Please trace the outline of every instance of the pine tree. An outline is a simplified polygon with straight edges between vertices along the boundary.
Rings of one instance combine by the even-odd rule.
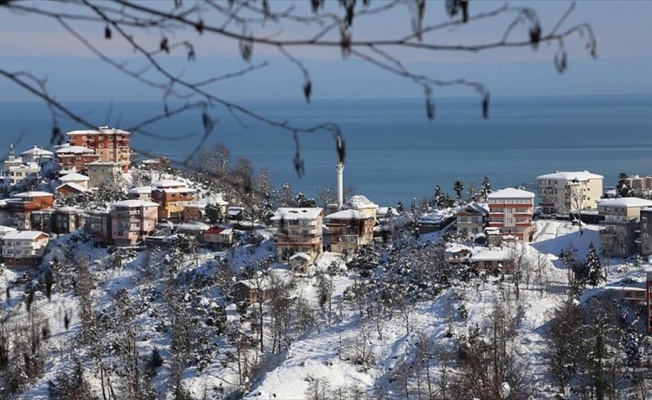
[[[589,248],[586,261],[588,272],[588,283],[594,287],[606,280],[603,274],[601,263],[599,258],[595,247],[591,241]]]
[[[632,189],[628,183],[627,182],[628,175],[626,173],[622,172],[619,175],[619,177],[616,189],[619,196],[622,197],[633,197],[634,193]]]
[[[444,197],[444,194],[442,189],[440,185],[436,185],[434,192],[433,199],[433,205],[439,208],[442,206],[442,201]]]
[[[483,179],[482,184],[482,188],[480,196],[483,201],[487,201],[488,197],[488,195],[492,192],[489,178],[486,175]]]
[[[461,200],[463,191],[464,189],[464,185],[461,179],[459,178],[457,178],[454,184],[454,190],[456,194],[457,200]]]
[[[397,204],[396,210],[399,214],[400,213],[404,212],[404,207],[402,201],[399,200]]]

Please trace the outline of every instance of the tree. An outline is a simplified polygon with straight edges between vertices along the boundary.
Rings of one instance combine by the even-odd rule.
[[[563,394],[566,390],[566,386],[570,380],[576,373],[578,364],[577,361],[581,354],[585,353],[583,337],[582,321],[583,317],[581,308],[578,302],[571,300],[566,300],[554,310],[554,316],[550,321],[548,333],[546,339],[549,351],[546,358],[548,369],[555,378]]]
[[[482,181],[481,187],[482,185],[482,187],[480,195],[481,199],[486,202],[488,199],[488,195],[492,192],[489,177],[485,176]]]
[[[622,171],[619,175],[617,184],[616,189],[618,196],[623,197],[633,197],[634,195],[633,190],[628,182],[628,174]]]
[[[314,90],[310,70],[301,59],[301,51],[312,48],[339,51],[344,58],[353,58],[413,83],[424,96],[426,118],[435,118],[434,89],[460,85],[476,92],[481,99],[481,116],[488,117],[490,92],[482,83],[465,79],[440,80],[431,75],[414,72],[399,60],[404,49],[423,54],[445,51],[458,52],[477,52],[503,48],[537,48],[546,42],[555,46],[554,67],[562,74],[568,66],[568,55],[565,44],[569,38],[581,37],[590,55],[596,57],[596,41],[590,24],[563,27],[572,7],[554,24],[542,24],[535,8],[505,5],[492,10],[476,10],[475,2],[446,0],[444,10],[449,20],[440,21],[441,11],[425,0],[378,2],[373,0],[328,2],[324,0],[311,0],[309,10],[306,2],[289,5],[285,2],[228,0],[227,5],[210,1],[189,2],[178,0],[162,3],[143,3],[132,1],[67,3],[63,0],[56,0],[50,3],[34,1],[0,1],[0,12],[12,12],[12,18],[25,18],[25,25],[34,25],[44,20],[52,21],[108,66],[144,88],[160,93],[163,104],[162,111],[129,128],[132,132],[155,138],[148,130],[154,123],[196,109],[204,132],[198,144],[198,150],[215,130],[218,111],[234,114],[239,119],[250,119],[292,134],[296,148],[294,164],[297,175],[305,172],[298,135],[321,131],[331,134],[336,143],[342,143],[342,132],[335,123],[322,123],[311,126],[294,126],[283,117],[273,118],[222,96],[215,83],[264,70],[269,64],[264,53],[280,56],[296,67],[302,83],[297,85],[297,93],[310,102]],[[65,117],[88,129],[97,126],[84,113],[65,104],[48,91],[47,80],[25,70],[14,71],[0,65],[0,76],[46,102],[52,112],[52,142],[59,145],[64,139],[59,122]],[[229,44],[238,51],[245,66],[229,73],[198,78],[191,67],[216,43]],[[455,32],[457,27],[497,20],[508,18],[505,29],[497,33],[497,39],[474,43],[454,37],[451,44],[441,42],[441,32]],[[365,22],[372,26],[375,19],[406,6],[409,16],[405,23],[412,28],[408,33],[397,30],[377,38],[365,31]],[[112,57],[107,47],[133,50],[132,62],[122,62]],[[168,59],[181,54],[186,60],[181,67]],[[195,152],[179,162],[185,165],[193,159]],[[541,28],[545,25],[553,27],[547,33]],[[138,153],[148,155],[147,151],[138,148]],[[63,2],[67,12],[59,12]]]
[[[601,262],[596,249],[592,242],[591,242],[589,246],[589,250],[587,256],[586,263],[586,267],[588,271],[588,283],[594,287],[602,282],[606,281],[602,268]]]
[[[461,200],[463,191],[464,189],[464,185],[461,179],[459,178],[458,177],[454,183],[454,187],[453,188],[456,194],[456,197],[458,201]]]

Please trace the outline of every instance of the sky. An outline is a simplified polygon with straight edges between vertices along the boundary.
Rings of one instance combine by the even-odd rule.
[[[441,52],[389,49],[410,70],[440,79],[467,79],[483,82],[494,96],[577,95],[652,93],[652,1],[632,1],[585,0],[578,2],[561,30],[574,24],[586,22],[591,24],[597,38],[597,59],[592,59],[583,47],[584,41],[576,35],[566,41],[569,69],[562,75],[558,74],[552,62],[557,47],[543,44],[536,52],[530,48],[503,49],[471,53]],[[27,71],[47,80],[48,91],[62,101],[160,100],[161,92],[137,83],[100,60],[54,21],[38,16],[13,13],[0,6],[0,68],[10,71]],[[211,91],[229,99],[302,99],[304,77],[299,69],[271,47],[255,46],[250,65],[239,58],[238,44],[212,35],[199,35],[193,30],[166,32],[150,30],[133,34],[151,48],[157,46],[162,35],[170,36],[171,41],[189,40],[196,46],[197,60],[188,63],[182,50],[161,56],[162,61],[176,74],[191,80],[198,80],[239,70],[248,66],[268,63],[267,67],[211,86]],[[291,49],[293,56],[302,61],[310,73],[314,98],[401,98],[422,96],[423,89],[409,81],[386,72],[355,58],[343,58],[339,49],[303,47]],[[410,33],[410,14],[407,7],[402,7],[372,18],[354,20],[353,38],[392,38]],[[457,44],[496,41],[513,18],[500,17],[487,23],[472,24],[459,28],[438,31],[426,39],[435,43]],[[104,26],[72,21],[75,28],[115,60],[137,68],[144,63],[114,32],[112,40],[104,40]],[[572,3],[563,0],[510,2],[510,6],[532,6],[539,14],[544,33],[548,32]],[[297,38],[316,31],[305,26],[266,24],[255,32],[276,37]],[[0,101],[30,101],[36,98],[0,75]],[[447,21],[443,1],[427,1],[426,24]],[[505,3],[490,1],[471,1],[471,14],[496,9]],[[468,88],[437,89],[437,96],[474,96]],[[526,26],[520,25],[510,36],[518,40],[527,36]],[[294,2],[275,0],[270,3],[275,10],[285,9]],[[343,9],[335,7],[336,1],[327,1],[333,11],[342,15]],[[297,10],[308,14],[307,1],[299,4]],[[20,4],[42,6],[47,3],[26,1]],[[73,4],[56,10],[74,11]],[[384,1],[374,0],[372,6],[383,5]],[[158,3],[163,8],[172,0]]]

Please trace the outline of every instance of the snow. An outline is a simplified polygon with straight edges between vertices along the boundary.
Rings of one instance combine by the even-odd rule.
[[[158,189],[165,189],[167,190],[171,188],[182,187],[186,188],[186,184],[183,182],[176,180],[167,179],[163,179],[152,183],[152,186]]]
[[[281,207],[276,210],[273,217],[270,219],[273,221],[277,221],[282,219],[287,220],[293,220],[314,219],[318,218],[323,212],[323,209],[318,207],[304,208],[285,207]]]
[[[498,190],[489,194],[488,197],[489,200],[504,199],[533,199],[536,195],[533,193],[528,191],[512,188],[507,188],[505,189]]]
[[[134,199],[130,199],[112,203],[109,205],[112,207],[150,207],[154,206],[158,207],[159,205],[160,204],[154,202],[142,200]]]
[[[110,135],[116,134],[125,135],[130,135],[130,132],[123,130],[114,128],[110,128],[107,126],[103,126],[95,130],[78,130],[70,131],[65,134],[70,135],[97,135],[101,134]]]
[[[349,209],[347,210],[343,210],[329,215],[324,218],[325,221],[332,220],[361,220],[373,218],[367,214],[366,214],[354,209]]]
[[[371,201],[364,195],[354,195],[343,204],[344,208],[360,209],[364,209],[368,208],[377,209],[380,207]]]
[[[85,153],[94,154],[93,150],[89,148],[81,146],[77,146],[65,145],[67,146],[63,146],[56,150],[57,155],[58,154],[79,153]]]
[[[74,172],[67,174],[60,177],[59,180],[62,182],[79,182],[88,181],[89,177],[85,175]]]
[[[558,172],[542,175],[537,177],[537,180],[562,180],[571,181],[575,180],[580,181],[586,181],[594,179],[604,179],[604,177],[600,175],[591,173],[585,170],[586,171],[564,172]]]
[[[53,196],[53,194],[48,192],[38,191],[32,191],[28,192],[24,192],[13,195],[17,198],[30,197],[49,197]]]
[[[598,208],[609,207],[623,207],[627,208],[632,207],[652,207],[652,201],[635,197],[623,197],[625,198],[602,199],[598,200]]]
[[[40,231],[31,231],[25,230],[23,231],[12,231],[5,234],[2,238],[4,240],[33,240],[37,239],[42,236],[47,237],[50,236]]]

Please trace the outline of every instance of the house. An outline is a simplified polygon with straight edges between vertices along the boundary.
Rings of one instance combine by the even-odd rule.
[[[359,211],[369,215],[374,218],[374,224],[377,217],[377,213],[379,206],[371,201],[363,195],[355,195],[346,201],[342,206],[343,209],[351,209]]]
[[[652,207],[652,201],[634,197],[629,197],[625,198],[603,199],[598,202],[598,213],[605,219],[599,224],[605,228],[600,231],[600,236],[603,252],[608,256],[625,258],[639,251],[637,244],[638,234],[641,228],[641,209]]]
[[[245,208],[240,206],[228,206],[227,208],[226,219],[229,221],[243,221],[244,219]]]
[[[90,191],[88,189],[76,183],[71,182],[65,183],[60,185],[55,188],[55,194],[62,196],[77,196],[85,193]]]
[[[455,216],[448,210],[436,210],[431,212],[421,214],[416,222],[417,228],[419,229],[419,233],[426,233],[438,231],[446,227],[450,224],[455,221]]]
[[[93,150],[83,146],[69,145],[64,145],[56,150],[56,159],[59,165],[60,172],[64,172],[86,171],[86,165],[99,160],[100,156],[93,151]]]
[[[500,231],[504,238],[511,236],[523,242],[531,242],[534,232],[534,225],[532,219],[534,211],[534,200],[535,194],[527,191],[512,188],[508,188],[493,192],[488,195],[489,218],[489,227],[501,229]]]
[[[2,238],[2,254],[5,265],[9,268],[21,270],[27,269],[40,264],[49,240],[49,235],[39,231],[26,230],[6,233]]]
[[[130,143],[130,132],[106,126],[102,126],[95,130],[78,130],[67,132],[68,144],[74,147],[84,147],[89,149],[98,156],[96,161],[110,162],[120,164],[124,173],[128,172],[129,166],[131,160]]]
[[[128,189],[127,194],[129,199],[133,199],[149,201],[151,200],[152,188],[151,186],[139,186],[141,187],[136,187]]]
[[[374,217],[370,215],[354,209],[346,209],[323,217],[327,229],[330,251],[344,253],[352,254],[356,252],[360,246],[371,244],[373,239]]]
[[[214,226],[203,232],[203,242],[207,243],[209,246],[216,247],[230,247],[233,243],[233,228],[223,228]]]
[[[97,160],[99,161],[92,162],[86,165],[87,173],[89,178],[88,183],[88,188],[96,188],[106,184],[116,182],[121,178],[123,171],[123,163],[117,162]]]
[[[70,233],[84,227],[86,212],[81,209],[73,207],[59,207],[52,212],[50,220],[53,233],[62,234]]]
[[[514,263],[513,257],[509,249],[495,249],[485,248],[476,251],[470,258],[470,262],[475,269],[482,271],[487,271],[491,272],[496,271],[508,273],[513,269]]]
[[[206,213],[206,209],[208,205],[216,207],[225,220],[226,219],[227,209],[229,203],[222,198],[222,193],[187,204],[184,208],[183,213],[183,221],[189,221],[193,220],[202,221],[207,219]]]
[[[125,200],[110,204],[111,212],[111,233],[113,242],[119,246],[133,246],[147,236],[154,232],[157,221],[158,209],[158,204],[153,202],[138,200]]]
[[[70,173],[66,174],[59,177],[59,181],[63,184],[68,183],[73,183],[82,187],[85,189],[89,189],[89,177],[85,175],[75,172]]]
[[[21,158],[24,163],[34,163],[40,166],[48,162],[54,158],[54,153],[50,151],[46,150],[35,145],[33,148],[20,153],[19,157]]]
[[[184,207],[194,201],[193,195],[194,189],[187,187],[185,183],[174,180],[161,180],[152,184],[153,188],[151,194],[151,200],[159,204],[158,217],[161,220],[181,221],[183,217],[183,213]]]
[[[107,211],[87,211],[84,217],[84,230],[100,238],[103,242],[108,243],[112,242],[112,222],[111,213]]]
[[[543,213],[552,215],[567,216],[572,213],[577,215],[581,210],[595,209],[597,205],[597,201],[602,197],[603,191],[603,176],[591,173],[587,171],[578,171],[576,172],[559,172],[543,175],[537,177],[539,201]]]
[[[258,303],[259,293],[262,301],[262,302],[267,301],[271,297],[270,282],[268,278],[264,277],[246,280],[241,280],[232,285],[233,298],[235,302],[245,302],[249,304]]]
[[[472,249],[466,246],[462,245],[456,245],[446,248],[444,255],[447,262],[451,263],[455,263],[457,264],[469,261],[473,253]]]
[[[299,252],[303,252],[309,255],[313,261],[322,253],[323,243],[322,239],[323,209],[315,207],[316,208],[278,208],[272,217],[271,221],[276,229],[275,238],[275,244],[277,252],[277,260],[280,262],[287,260],[294,254]]]
[[[466,235],[468,237],[473,238],[480,234],[482,234],[489,221],[489,214],[488,205],[474,202],[466,206],[459,211],[456,216],[456,227],[458,236],[462,236]]]
[[[15,227],[21,230],[27,230],[31,229],[30,218],[30,214],[35,211],[52,208],[53,202],[53,197],[52,193],[36,191],[17,193],[13,198],[5,199],[0,203],[0,224]]]
[[[203,242],[204,238],[204,232],[210,229],[210,226],[202,222],[196,221],[188,221],[179,224],[176,228],[175,234],[182,234],[196,238],[198,242]]]
[[[300,252],[293,255],[289,258],[289,263],[293,272],[297,273],[306,274],[311,272],[312,260],[309,255],[302,252]]]
[[[641,304],[645,304],[647,300],[646,291],[646,280],[639,281],[631,278],[626,278],[618,282],[606,284],[603,288],[607,293],[611,293],[616,298],[626,300],[634,305]]]
[[[2,239],[7,233],[16,232],[17,230],[16,228],[5,226],[0,225],[0,262],[2,262]]]

